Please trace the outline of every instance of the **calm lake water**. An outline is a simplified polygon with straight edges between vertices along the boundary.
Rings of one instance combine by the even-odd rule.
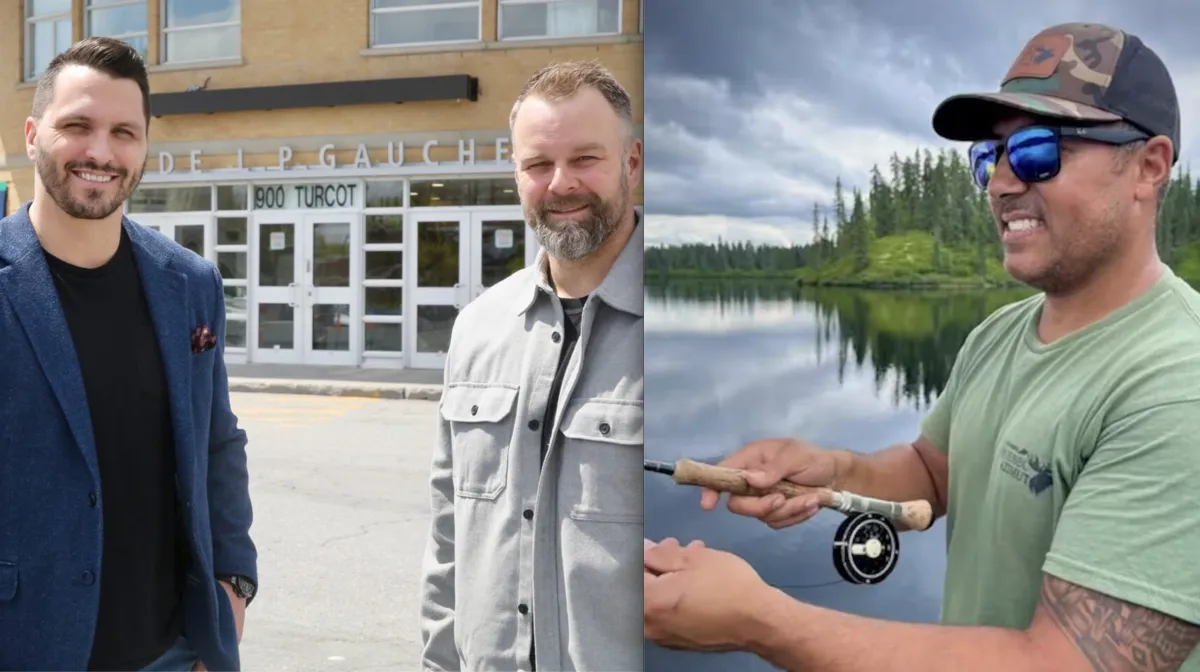
[[[752,440],[777,436],[801,437],[823,446],[870,452],[917,437],[920,421],[942,388],[959,347],[970,330],[994,309],[1028,294],[1017,292],[917,292],[797,289],[786,284],[693,282],[665,287],[647,286],[646,349],[646,458],[673,461],[682,457],[714,462]],[[928,531],[903,535],[899,565],[887,580],[871,587],[841,583],[832,563],[832,538],[844,515],[826,510],[807,523],[778,532],[755,520],[737,516],[720,507],[711,513],[700,510],[698,489],[674,485],[667,476],[647,473],[645,479],[645,533],[648,538],[702,539],[708,546],[734,552],[751,563],[765,581],[804,601],[853,613],[896,620],[933,622],[939,617],[946,535],[941,521]],[[646,643],[646,670],[749,671],[775,669],[748,654],[699,654],[674,652]]]

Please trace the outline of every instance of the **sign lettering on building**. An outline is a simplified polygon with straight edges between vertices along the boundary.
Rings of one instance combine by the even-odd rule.
[[[388,141],[386,148],[386,161],[371,161],[369,147],[364,143],[357,144],[354,163],[338,164],[335,154],[338,148],[333,144],[325,144],[318,149],[318,163],[309,165],[299,165],[294,162],[294,152],[290,146],[280,146],[277,150],[278,164],[259,168],[275,171],[300,171],[312,169],[364,169],[406,166],[405,153],[407,143]],[[493,158],[489,161],[478,160],[476,156],[477,143],[473,138],[457,140],[457,160],[439,161],[432,158],[433,152],[440,146],[438,140],[427,140],[422,145],[422,164],[430,166],[452,165],[471,166],[489,163],[504,167],[509,161],[509,137],[501,137],[494,140],[492,151]],[[246,170],[244,148],[238,148],[235,153],[236,164],[222,168],[204,168],[202,151],[197,149],[189,150],[183,167],[190,173],[199,174]],[[177,167],[175,155],[167,152],[159,152],[158,161],[159,175],[167,175],[175,173]]]
[[[362,207],[357,189],[358,185],[353,183],[310,183],[306,184],[266,184],[254,186],[252,196],[253,208],[257,210],[338,209],[350,209]]]

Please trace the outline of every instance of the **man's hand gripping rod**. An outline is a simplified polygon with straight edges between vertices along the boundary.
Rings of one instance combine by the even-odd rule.
[[[736,495],[762,496],[774,492],[782,494],[788,498],[813,494],[818,495],[818,506],[847,513],[873,514],[884,517],[899,531],[923,531],[929,529],[934,519],[931,504],[927,501],[892,502],[828,488],[810,487],[782,481],[769,488],[755,488],[748,483],[746,471],[715,466],[682,458],[674,464],[645,460],[645,470],[669,475],[678,484],[701,486],[715,491]]]
[[[819,507],[840,511],[848,515],[836,531],[832,552],[832,562],[842,579],[852,584],[875,584],[884,580],[894,569],[898,560],[900,545],[898,530],[928,530],[934,519],[931,504],[924,500],[905,502],[892,502],[827,488],[815,488],[782,481],[769,488],[756,488],[749,485],[746,471],[725,468],[683,459],[674,464],[645,460],[644,470],[670,475],[676,484],[695,485],[734,495],[762,496],[771,493],[779,493],[788,498],[805,495],[816,494]]]

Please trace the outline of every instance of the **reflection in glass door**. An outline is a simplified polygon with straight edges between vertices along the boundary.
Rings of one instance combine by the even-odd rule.
[[[519,210],[511,213],[474,213],[472,220],[471,300],[477,298],[489,288],[527,265],[527,238],[527,226]]]
[[[253,361],[268,363],[298,363],[300,359],[298,327],[302,297],[299,279],[304,273],[300,262],[302,255],[298,248],[301,218],[270,214],[258,214],[255,219],[255,241],[257,249],[254,271],[256,315]]]
[[[211,259],[209,247],[207,243],[208,233],[211,216],[189,216],[171,215],[163,218],[147,217],[141,220],[142,225],[148,228],[157,230],[167,237],[202,257]]]
[[[351,218],[344,215],[330,216],[306,216],[304,231],[306,254],[304,277],[304,314],[306,326],[303,339],[303,359],[305,363],[337,365],[353,365],[352,338],[358,329],[352,308],[351,272],[353,227]]]
[[[470,215],[463,213],[439,213],[416,214],[412,216],[415,228],[415,257],[413,266],[415,270],[414,303],[415,319],[406,320],[407,342],[415,345],[411,349],[410,366],[417,368],[439,368],[444,366],[445,354],[449,346],[451,332],[460,308],[470,300],[469,290],[471,258],[470,253]]]
[[[258,362],[354,365],[354,354],[351,346],[356,331],[352,284],[353,217],[348,215],[281,215],[264,213],[257,216],[255,222],[257,250],[255,269],[256,336],[254,360]]]

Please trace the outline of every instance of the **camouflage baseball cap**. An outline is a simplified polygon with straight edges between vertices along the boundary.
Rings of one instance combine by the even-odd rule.
[[[1067,120],[1082,124],[1124,121],[1152,134],[1165,136],[1172,141],[1177,160],[1180,143],[1180,119],[1177,95],[1170,74],[1161,59],[1136,36],[1112,27],[1091,23],[1068,23],[1047,28],[1032,38],[1015,60],[1003,80],[998,92],[962,94],[949,97],[938,106],[932,119],[935,133],[949,140],[970,141],[991,137],[996,123],[1016,110],[1044,118]]]

